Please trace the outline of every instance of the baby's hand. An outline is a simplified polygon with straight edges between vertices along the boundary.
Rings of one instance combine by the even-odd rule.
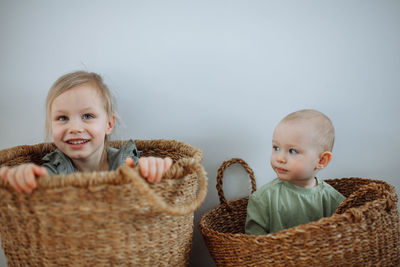
[[[43,167],[30,163],[26,164],[19,165],[15,167],[9,167],[5,166],[0,168],[0,176],[3,180],[8,181],[11,186],[18,192],[24,192],[29,194],[35,189],[37,185],[35,180],[35,176],[39,176],[48,175],[47,170]]]
[[[139,160],[139,168],[142,176],[146,178],[148,182],[152,183],[161,181],[162,176],[168,171],[172,164],[172,159],[168,157],[164,158],[165,159],[153,157],[140,157]],[[126,164],[134,169],[135,165],[135,164],[132,158],[128,157],[127,159],[126,157]]]

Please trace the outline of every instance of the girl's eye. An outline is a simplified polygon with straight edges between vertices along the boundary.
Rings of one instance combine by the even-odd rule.
[[[299,152],[297,150],[293,149],[289,149],[289,153],[292,154],[296,154]]]
[[[56,120],[59,121],[64,121],[68,120],[68,117],[64,116],[59,116],[59,118],[58,116]]]
[[[81,117],[84,117],[82,118],[86,120],[87,119],[91,119],[95,117],[91,114],[85,114]]]
[[[279,151],[281,149],[277,146],[273,146],[273,150],[275,151]]]

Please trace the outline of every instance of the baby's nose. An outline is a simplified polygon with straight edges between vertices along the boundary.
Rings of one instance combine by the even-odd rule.
[[[284,154],[285,153],[279,153],[278,158],[277,156],[277,161],[280,163],[285,163],[286,162],[286,158]]]

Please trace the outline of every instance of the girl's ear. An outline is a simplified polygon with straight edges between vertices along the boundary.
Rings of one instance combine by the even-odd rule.
[[[320,155],[318,164],[316,168],[320,170],[324,168],[328,165],[332,158],[332,153],[328,151],[326,151],[320,154]]]
[[[113,130],[115,125],[116,118],[117,117],[113,116],[109,119],[106,132],[106,135],[110,135],[111,134]]]

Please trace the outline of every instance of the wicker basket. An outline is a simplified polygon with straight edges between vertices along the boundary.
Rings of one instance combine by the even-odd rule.
[[[399,229],[399,218],[397,204],[397,197],[394,187],[382,181],[376,180],[356,178],[348,178],[325,180],[331,185],[347,197],[332,216],[276,233],[260,236],[244,235],[244,229],[248,197],[226,202],[222,188],[223,171],[230,165],[234,163],[242,164],[249,173],[253,188],[253,192],[256,188],[254,174],[245,162],[239,159],[232,159],[223,163],[218,171],[217,186],[221,204],[204,215],[199,222],[199,227],[207,245],[210,253],[218,266],[381,266],[400,266]]]
[[[140,175],[137,169],[121,166],[118,170],[109,172],[79,173],[38,178],[38,188],[30,195],[16,192],[0,178],[0,231],[3,247],[9,266],[175,266],[186,266],[189,261],[192,242],[194,212],[201,204],[206,196],[207,186],[206,173],[201,165],[202,151],[180,142],[164,140],[156,140],[148,141],[138,140],[134,142],[145,156],[171,157],[174,163],[160,183],[148,184]],[[55,148],[51,143],[44,143],[31,146],[22,146],[0,151],[0,165],[12,166],[17,164],[29,162],[41,164],[41,158]],[[110,145],[119,149],[127,141],[113,141]]]

